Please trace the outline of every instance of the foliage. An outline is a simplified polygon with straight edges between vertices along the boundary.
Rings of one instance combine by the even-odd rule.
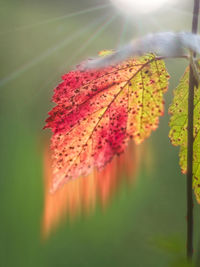
[[[187,106],[188,102],[188,97],[189,75],[189,68],[187,68],[182,78],[181,79],[179,84],[174,93],[174,97],[173,102],[169,109],[169,113],[171,114],[170,125],[170,131],[169,136],[172,144],[176,146],[180,146],[180,151],[179,155],[180,159],[180,164],[182,172],[185,173],[187,172],[187,136],[188,114],[188,110]],[[200,202],[200,155],[199,151],[200,141],[200,87],[195,87],[194,96],[194,125],[193,134],[194,138],[193,149],[194,150],[193,155],[193,186],[196,197],[198,202]]]
[[[83,175],[87,175],[91,172],[93,168],[102,169],[115,156],[123,152],[127,145],[129,139],[133,139],[136,143],[140,143],[150,135],[151,131],[156,129],[158,125],[159,116],[163,115],[164,107],[163,95],[167,90],[169,77],[162,59],[151,54],[137,58],[132,58],[122,62],[122,63],[100,69],[83,70],[84,63],[78,66],[76,70],[64,75],[63,80],[54,90],[53,101],[57,104],[49,113],[45,128],[51,128],[53,132],[51,143],[51,147],[53,151],[53,166],[54,170],[53,191],[68,180]],[[108,54],[103,51],[103,55]]]

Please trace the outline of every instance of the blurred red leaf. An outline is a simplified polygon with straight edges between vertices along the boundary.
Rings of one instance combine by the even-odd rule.
[[[44,187],[45,191],[44,196],[44,208],[42,222],[42,232],[44,237],[47,237],[52,230],[57,226],[62,219],[67,218],[71,220],[80,213],[89,213],[94,209],[98,200],[104,209],[112,196],[123,182],[130,183],[135,180],[140,160],[140,152],[134,143],[132,141],[122,155],[114,157],[113,161],[111,162],[101,171],[94,170],[91,174],[85,177],[81,177],[78,179],[71,180],[54,193],[50,193],[50,190],[53,176],[51,164],[51,153],[47,145],[45,145],[44,150],[43,164],[44,166]]]

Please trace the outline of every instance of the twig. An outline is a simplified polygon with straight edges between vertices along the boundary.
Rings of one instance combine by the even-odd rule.
[[[193,170],[193,120],[194,98],[194,90],[195,86],[197,83],[193,73],[192,67],[190,64],[189,86],[188,107],[188,125],[187,132],[188,136],[187,145],[188,148],[187,153],[187,256],[188,260],[192,260],[193,250],[193,194],[192,190]],[[194,0],[193,18],[192,25],[192,31],[193,33],[197,33],[198,24],[199,4],[200,0]],[[192,53],[192,56],[195,57],[195,53]]]

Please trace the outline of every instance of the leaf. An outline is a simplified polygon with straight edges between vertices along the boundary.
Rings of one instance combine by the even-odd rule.
[[[45,143],[43,157],[44,179],[44,208],[42,222],[42,233],[44,238],[47,238],[51,231],[58,226],[59,222],[65,219],[70,220],[74,219],[79,213],[90,214],[94,209],[97,203],[100,201],[100,205],[104,208],[106,207],[110,199],[119,188],[122,182],[128,183],[133,183],[136,179],[136,175],[140,161],[140,152],[132,141],[124,152],[119,157],[115,157],[101,172],[95,170],[89,175],[86,177],[81,177],[78,179],[72,180],[67,183],[59,190],[52,194],[49,193],[51,186],[52,179],[51,156],[48,145]]]
[[[157,129],[159,116],[163,115],[164,107],[163,94],[167,89],[169,76],[165,68],[164,62],[153,55],[149,55],[136,59],[131,59],[118,65],[112,66],[99,70],[92,70],[82,71],[80,66],[74,71],[72,71],[62,77],[63,81],[55,88],[53,100],[57,105],[50,111],[45,128],[51,128],[53,132],[51,143],[51,147],[53,151],[53,165],[54,173],[53,186],[52,190],[54,191],[61,185],[70,179],[89,174],[93,168],[101,169],[112,159],[114,155],[122,153],[127,145],[128,140],[132,138],[136,143],[140,143],[150,135],[151,131]]]
[[[188,105],[188,98],[189,76],[189,66],[185,72],[179,83],[178,87],[174,90],[174,98],[172,104],[169,109],[169,113],[171,114],[170,123],[169,122],[170,128],[169,136],[173,145],[180,146],[180,150],[179,154],[180,160],[180,166],[183,173],[187,173],[187,135],[188,113],[187,109]],[[194,129],[193,136],[194,134],[193,153],[193,186],[196,197],[198,202],[200,203],[200,154],[199,150],[200,144],[200,87],[196,88],[195,86],[194,95]]]

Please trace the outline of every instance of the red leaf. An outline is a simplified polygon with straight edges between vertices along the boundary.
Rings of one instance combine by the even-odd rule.
[[[63,82],[56,87],[54,92],[53,101],[57,104],[49,114],[45,128],[51,128],[53,132],[51,147],[53,151],[53,167],[54,171],[53,190],[55,190],[69,179],[78,177],[82,175],[88,175],[94,167],[101,169],[112,159],[114,155],[123,152],[129,139],[133,138],[137,144],[150,135],[151,131],[156,129],[158,124],[158,117],[163,114],[163,93],[166,91],[169,77],[165,69],[163,61],[153,55],[149,55],[138,59],[133,59],[124,62],[119,65],[109,67],[99,70],[92,70],[82,71],[80,67],[73,71],[63,76]]]

